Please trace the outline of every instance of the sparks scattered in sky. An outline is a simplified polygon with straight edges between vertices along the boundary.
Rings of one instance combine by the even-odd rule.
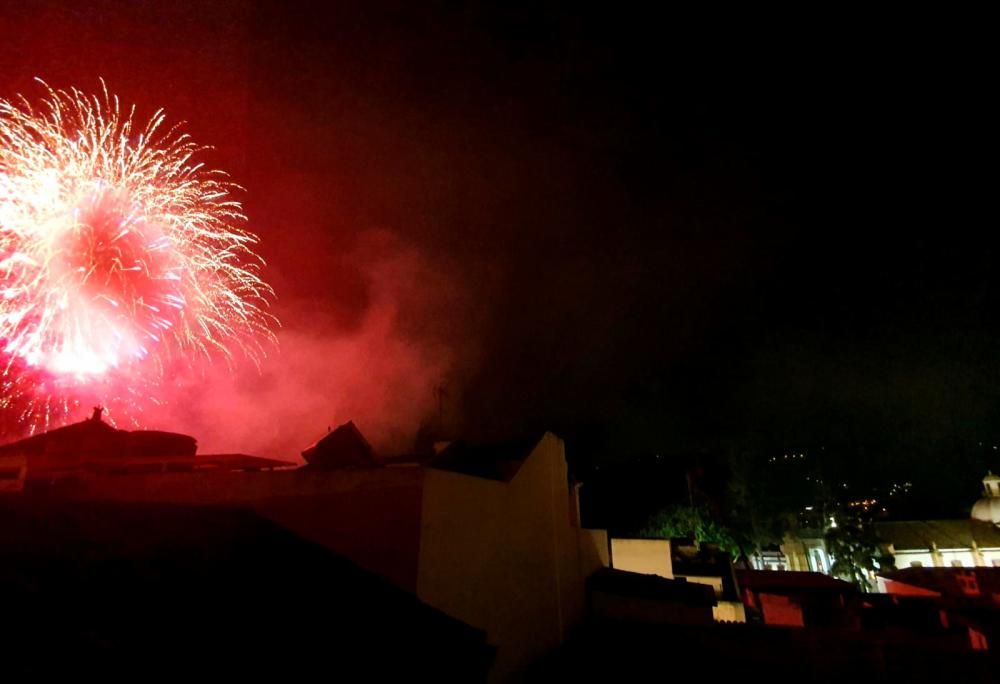
[[[259,238],[245,229],[246,219],[234,193],[240,189],[222,171],[206,169],[196,158],[204,150],[177,127],[167,128],[162,109],[142,128],[134,126],[134,106],[126,114],[106,87],[93,97],[76,89],[56,90],[44,84],[45,94],[36,104],[25,97],[0,101],[0,349],[3,394],[0,404],[31,430],[50,423],[86,401],[101,401],[119,415],[135,419],[147,401],[154,401],[165,372],[179,364],[247,359],[259,363],[276,321],[267,308],[273,292],[259,275],[264,262],[253,252]]]

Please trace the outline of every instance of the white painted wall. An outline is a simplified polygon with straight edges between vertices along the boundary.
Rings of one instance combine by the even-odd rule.
[[[670,540],[666,539],[637,539],[611,538],[611,564],[613,568],[642,574],[658,575],[673,580]]]

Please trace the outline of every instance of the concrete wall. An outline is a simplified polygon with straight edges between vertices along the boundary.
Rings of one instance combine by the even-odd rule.
[[[666,539],[634,539],[612,538],[611,543],[611,563],[614,568],[637,573],[656,575],[670,579],[673,578],[670,541]]]
[[[563,442],[552,434],[546,434],[509,483],[432,469],[427,470],[422,510],[422,526],[417,593],[420,599],[450,615],[487,632],[489,642],[498,649],[491,680],[504,680],[560,644],[572,626],[581,621],[584,610],[584,569],[600,553],[592,546],[590,561],[582,562],[580,539],[594,541],[594,534],[581,535],[581,530],[573,525],[575,503],[570,495]]]

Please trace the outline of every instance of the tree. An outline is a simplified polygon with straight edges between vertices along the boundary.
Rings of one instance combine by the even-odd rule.
[[[740,554],[740,546],[733,532],[727,527],[714,520],[708,510],[703,507],[681,506],[671,506],[661,510],[652,516],[645,527],[640,532],[640,536],[662,538],[693,538],[698,546],[702,544],[711,544],[735,558]]]
[[[854,584],[862,591],[871,591],[873,587],[870,578],[876,567],[876,560],[879,556],[879,542],[870,521],[862,516],[848,513],[835,516],[836,525],[829,528],[826,533],[827,550],[833,559],[832,573]]]
[[[813,504],[809,489],[801,487],[800,472],[789,473],[784,469],[773,469],[763,470],[768,464],[757,454],[736,450],[729,458],[730,478],[727,486],[726,513],[725,519],[734,536],[740,543],[741,557],[747,560],[767,547],[780,545],[786,533],[797,526],[798,514],[808,505]]]

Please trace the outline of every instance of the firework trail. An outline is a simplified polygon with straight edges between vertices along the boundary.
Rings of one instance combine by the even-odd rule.
[[[47,94],[36,105],[20,95],[15,101],[0,100],[0,407],[31,431],[59,419],[85,401],[100,400],[134,422],[163,382],[165,372],[203,360],[232,362],[245,357],[259,364],[276,322],[267,310],[273,291],[259,276],[263,261],[252,251],[258,237],[242,228],[247,221],[233,195],[239,189],[223,172],[205,169],[195,158],[204,150],[176,127],[165,129],[162,109],[142,129],[133,126],[134,107],[124,116],[117,97],[109,94],[102,80],[102,92],[94,97],[77,90],[55,90],[42,83]]]

